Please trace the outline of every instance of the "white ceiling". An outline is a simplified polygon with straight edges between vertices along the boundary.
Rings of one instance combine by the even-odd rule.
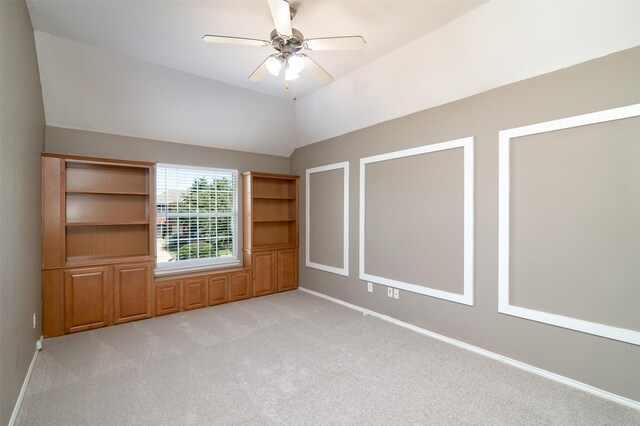
[[[295,86],[299,100],[295,102],[275,78],[255,84],[246,79],[270,52],[270,48],[234,47],[204,43],[201,38],[204,33],[267,39],[273,25],[266,0],[209,1],[107,0],[26,0],[34,28],[47,125],[220,148],[287,156],[299,147],[531,77],[640,45],[640,1],[608,1],[576,2],[516,1],[465,2],[459,1],[290,0],[298,12],[292,23],[308,38],[360,34],[368,41],[363,52],[308,52],[311,56],[336,78],[331,84],[321,87],[303,73]]]
[[[131,57],[244,88],[287,99],[291,96],[291,92],[284,89],[283,82],[270,75],[262,82],[251,82],[246,78],[274,50],[269,47],[230,46],[204,43],[200,38],[205,34],[211,34],[266,39],[274,27],[266,0],[202,1],[183,1],[27,0],[34,29]],[[307,52],[310,56],[337,79],[437,28],[480,5],[485,1],[439,1],[311,0],[291,0],[291,6],[298,10],[292,24],[308,38],[350,35],[362,35],[367,43],[364,51]],[[300,78],[291,84],[300,99],[322,87],[303,72]]]

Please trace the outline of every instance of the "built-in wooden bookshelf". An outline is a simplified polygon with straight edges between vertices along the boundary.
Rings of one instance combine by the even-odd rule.
[[[254,202],[245,203],[245,210],[253,208],[256,214],[254,224],[244,233],[254,239],[246,247],[255,247],[257,270],[261,275],[258,281],[262,287],[254,291],[251,258],[241,267],[197,271],[154,276],[155,256],[155,163],[150,163],[63,155],[44,153],[42,157],[42,310],[43,336],[47,338],[193,309],[236,301],[268,293],[264,287],[273,286],[273,292],[297,287],[297,177],[278,175],[253,174],[265,178],[256,180],[258,191]],[[263,280],[265,273],[274,279]]]
[[[150,203],[150,193],[152,164],[115,164],[66,158],[64,162],[65,204],[65,254],[67,263],[88,262],[101,259],[151,256],[153,243],[151,238],[150,213],[153,207]]]
[[[259,296],[297,288],[298,227],[298,176],[251,172],[247,172],[243,174],[244,190],[244,264],[252,268],[253,284],[253,296]]]
[[[49,337],[144,318],[152,317],[153,271],[155,252],[153,225],[153,215],[155,207],[154,186],[154,164],[150,163],[50,154],[42,154],[43,194],[42,239],[43,307],[43,335]]]

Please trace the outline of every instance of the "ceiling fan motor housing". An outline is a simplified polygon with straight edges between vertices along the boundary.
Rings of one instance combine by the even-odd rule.
[[[292,28],[292,36],[285,36],[281,35],[274,29],[271,33],[270,37],[273,48],[280,52],[284,54],[292,54],[296,53],[303,48],[304,38],[303,34],[295,28]]]

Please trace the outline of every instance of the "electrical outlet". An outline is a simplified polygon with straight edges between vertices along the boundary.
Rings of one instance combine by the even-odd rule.
[[[33,315],[33,329],[37,328],[36,327],[36,323],[37,319],[36,314],[35,312]]]
[[[367,285],[367,291],[370,293],[374,292],[373,291],[373,284],[370,282],[368,282]]]
[[[387,290],[387,296],[389,297],[393,297],[393,289],[392,287],[388,287]]]
[[[395,288],[394,291],[393,296],[395,299],[399,299],[399,289]]]

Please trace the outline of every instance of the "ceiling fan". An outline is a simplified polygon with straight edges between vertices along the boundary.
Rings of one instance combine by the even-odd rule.
[[[305,39],[300,31],[292,27],[292,20],[296,13],[295,9],[290,6],[287,0],[267,0],[276,29],[271,32],[269,41],[257,39],[216,35],[203,35],[203,40],[207,42],[251,46],[272,47],[277,51],[267,57],[249,77],[250,81],[260,81],[265,77],[267,72],[278,77],[284,68],[284,81],[296,80],[303,69],[316,80],[322,84],[327,84],[333,80],[332,76],[313,60],[301,51],[306,50],[314,51],[329,50],[355,50],[364,48],[365,41],[362,36],[348,36]]]

